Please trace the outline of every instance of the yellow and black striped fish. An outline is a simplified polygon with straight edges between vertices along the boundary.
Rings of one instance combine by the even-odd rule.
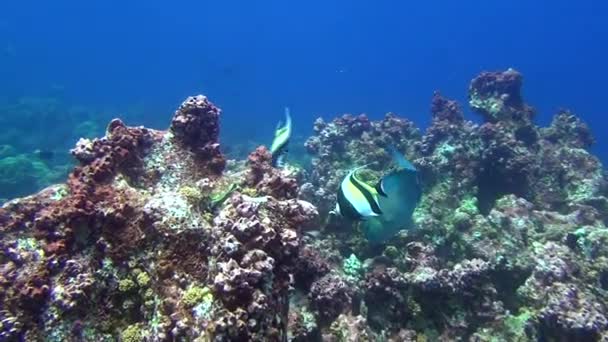
[[[337,202],[335,211],[342,216],[355,220],[365,219],[369,217],[382,215],[382,211],[379,205],[379,198],[380,194],[377,189],[360,180],[357,176],[357,171],[363,167],[358,167],[348,173],[341,183],[340,187],[338,191]]]
[[[290,137],[291,137],[292,127],[290,112],[289,108],[285,107],[285,114],[286,120],[284,126],[280,121],[275,132],[275,136],[271,146],[270,152],[272,153],[272,165],[275,167],[283,167],[285,155],[287,154]]]

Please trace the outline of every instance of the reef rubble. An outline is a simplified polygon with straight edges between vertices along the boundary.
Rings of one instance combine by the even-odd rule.
[[[309,168],[272,168],[270,151],[261,145],[244,160],[226,160],[219,141],[221,111],[202,94],[184,100],[166,131],[127,126],[119,119],[111,121],[103,138],[79,140],[71,153],[78,163],[64,184],[54,185],[28,197],[11,200],[0,208],[0,341],[451,341],[592,341],[608,339],[608,180],[600,161],[588,151],[594,140],[588,126],[570,111],[559,111],[549,127],[538,127],[533,121],[534,109],[523,100],[521,73],[511,69],[503,72],[483,72],[469,84],[469,106],[482,116],[481,124],[466,120],[459,104],[435,92],[431,102],[432,124],[423,132],[410,121],[391,113],[376,122],[363,115],[343,115],[329,122],[318,119],[305,146],[313,160]],[[424,194],[413,216],[413,224],[383,243],[368,242],[356,223],[348,222],[332,213],[338,183],[352,167],[370,164],[363,177],[374,181],[392,165],[385,146],[395,146],[417,167]]]

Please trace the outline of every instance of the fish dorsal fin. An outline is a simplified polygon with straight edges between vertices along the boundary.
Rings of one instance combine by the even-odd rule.
[[[395,147],[391,145],[386,148],[386,150],[393,160],[397,165],[399,168],[408,170],[413,171],[417,171],[414,165],[404,157],[404,155],[398,151]]]
[[[291,118],[290,111],[289,107],[285,107],[284,111],[285,115],[285,126],[284,126],[287,131],[288,134],[291,135],[292,126],[292,122]]]
[[[363,181],[357,176],[357,172],[361,169],[366,167],[370,165],[369,163],[359,167],[358,167],[351,171],[351,173],[353,180],[368,191],[375,198],[377,197],[378,192],[376,188],[371,186],[367,183]]]
[[[371,164],[369,163],[368,163],[361,166],[356,167],[352,169],[349,172],[349,178],[351,175],[355,177],[356,180],[360,181],[357,175],[357,172],[362,169],[367,167]]]

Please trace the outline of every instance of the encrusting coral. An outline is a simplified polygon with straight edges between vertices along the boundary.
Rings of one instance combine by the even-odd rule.
[[[600,161],[587,151],[594,141],[588,126],[570,112],[560,110],[549,127],[539,128],[533,122],[534,109],[523,101],[521,74],[511,69],[504,72],[483,72],[469,86],[469,105],[484,118],[479,125],[465,119],[458,103],[435,92],[431,103],[432,123],[423,133],[409,121],[391,113],[375,122],[362,115],[344,115],[330,122],[317,120],[306,146],[314,161],[309,169],[271,167],[272,156],[266,147],[257,147],[245,161],[227,161],[219,145],[220,110],[203,95],[188,98],[177,110],[168,131],[127,126],[117,119],[110,122],[105,138],[79,140],[72,152],[78,163],[64,184],[54,185],[36,194],[7,202],[0,210],[0,340],[201,341],[454,341],[602,340],[608,338],[608,199],[608,182]],[[424,195],[413,215],[413,228],[401,231],[383,243],[369,243],[356,225],[332,214],[338,183],[352,167],[370,164],[361,177],[373,181],[392,167],[385,147],[394,146],[416,165]]]

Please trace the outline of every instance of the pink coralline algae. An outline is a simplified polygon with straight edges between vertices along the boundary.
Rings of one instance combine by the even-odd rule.
[[[431,102],[431,124],[423,133],[410,121],[392,113],[377,121],[362,115],[344,115],[330,121],[316,120],[313,134],[304,145],[313,162],[306,168],[273,168],[267,147],[252,149],[247,159],[226,161],[219,144],[220,110],[203,95],[188,98],[177,110],[167,131],[128,126],[117,118],[110,123],[104,138],[79,140],[72,152],[78,163],[64,184],[55,185],[29,197],[11,200],[0,209],[0,341],[81,341],[85,340],[158,341],[459,341],[591,341],[608,340],[608,179],[600,161],[587,150],[594,142],[590,127],[570,111],[560,110],[548,127],[538,127],[533,121],[533,110],[522,95],[523,78],[517,70],[481,73],[469,85],[469,106],[483,117],[480,124],[467,120],[459,103],[434,92]],[[331,213],[340,181],[352,167],[367,165],[360,177],[372,183],[394,167],[386,148],[393,145],[417,167],[423,195],[412,217],[412,224],[381,243],[367,241],[359,225]]]
[[[246,184],[257,189],[258,193],[272,196],[278,198],[296,198],[298,191],[298,184],[295,178],[291,175],[287,174],[283,171],[272,167],[272,156],[269,150],[265,146],[260,146],[248,156],[248,161],[249,171],[246,177]]]
[[[288,214],[299,207],[296,200],[278,200],[268,197],[263,202],[235,194],[216,219],[213,233],[216,244],[210,251],[217,263],[217,272],[213,281],[217,296],[230,311],[238,310],[240,314],[227,321],[224,317],[215,323],[219,330],[215,331],[231,339],[260,339],[269,338],[279,340],[284,333],[282,325],[268,312],[287,312],[288,289],[300,246],[299,235],[296,228],[305,221],[306,217],[293,217]],[[272,220],[267,217],[268,213],[273,213]]]

